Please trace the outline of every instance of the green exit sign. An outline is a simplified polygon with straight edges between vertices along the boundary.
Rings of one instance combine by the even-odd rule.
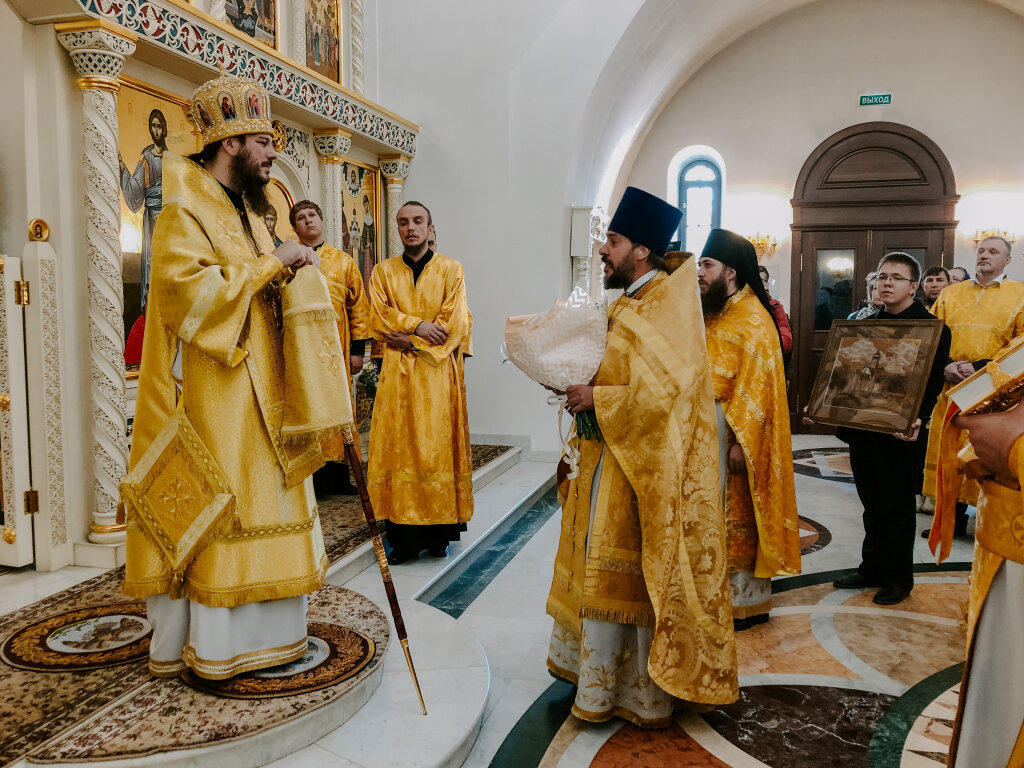
[[[888,105],[892,103],[892,93],[880,93],[878,94],[866,94],[860,96],[860,106]]]

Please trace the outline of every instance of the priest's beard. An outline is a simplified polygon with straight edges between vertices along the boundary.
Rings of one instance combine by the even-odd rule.
[[[240,152],[231,159],[230,170],[234,186],[243,196],[257,215],[263,216],[270,210],[271,204],[266,194],[266,186],[269,181],[264,181],[260,174],[260,166],[253,159],[250,149],[245,145]],[[269,161],[264,164],[268,167],[273,163]]]
[[[604,285],[605,289],[626,289],[634,282],[635,267],[627,262],[625,262],[616,267],[613,265],[611,274],[604,278]]]
[[[721,276],[716,280],[708,284],[707,290],[701,294],[701,301],[703,313],[706,316],[715,314],[721,311],[724,307],[729,297],[725,276]]]

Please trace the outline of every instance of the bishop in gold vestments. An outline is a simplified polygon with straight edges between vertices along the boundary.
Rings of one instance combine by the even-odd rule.
[[[800,551],[788,408],[779,335],[767,305],[756,264],[756,254],[748,239],[718,228],[711,233],[700,259],[702,300],[705,308],[706,340],[715,396],[725,420],[719,437],[729,454],[724,501],[728,540],[734,616],[740,629],[766,620],[771,606],[770,576],[800,573]],[[723,303],[715,301],[716,291]]]
[[[1024,284],[1008,279],[1003,274],[983,285],[978,282],[978,277],[951,285],[943,289],[932,308],[932,313],[946,323],[952,334],[950,357],[953,361],[967,361],[979,367],[992,358],[1024,331]],[[949,383],[948,379],[932,411],[923,482],[923,494],[936,498],[936,471],[940,459],[941,429],[949,404],[948,391],[956,382]],[[958,500],[963,504],[976,504],[979,488],[978,482],[961,474]],[[966,522],[961,512],[961,527]]]
[[[547,666],[553,674],[577,685],[573,714],[587,721],[603,721],[619,715],[643,727],[667,727],[678,699],[710,706],[734,701],[739,693],[728,583],[728,560],[721,504],[713,396],[702,338],[703,324],[697,301],[695,266],[692,260],[669,276],[658,265],[634,277],[648,259],[661,253],[678,225],[681,212],[647,193],[629,187],[610,225],[609,240],[601,252],[606,264],[606,286],[627,289],[609,308],[609,331],[604,357],[592,386],[571,387],[567,393],[570,410],[595,410],[601,439],[578,439],[579,475],[560,489],[563,505],[560,535],[547,611],[555,619]]]
[[[164,157],[164,206],[153,237],[153,268],[128,480],[133,481],[151,463],[145,482],[128,482],[123,488],[128,506],[125,593],[136,598],[148,598],[148,613],[154,625],[150,669],[155,675],[172,676],[188,666],[203,677],[220,678],[293,660],[306,652],[305,596],[323,583],[327,562],[311,486],[305,480],[322,462],[318,439],[285,439],[282,433],[295,393],[285,388],[280,285],[287,277],[283,261],[298,267],[315,254],[294,241],[275,251],[264,222],[243,197],[199,163],[167,153]],[[208,118],[220,98],[235,100],[237,119],[215,123],[204,162],[225,169],[229,144],[247,163],[250,184],[274,158],[267,94],[254,81],[225,76],[205,85],[193,97]],[[258,93],[261,119],[246,117],[246,94]],[[154,454],[176,424],[183,427],[155,461]],[[335,353],[338,339],[323,338],[324,350]],[[199,501],[211,501],[205,511],[196,510]]]
[[[436,556],[444,556],[448,541],[458,539],[459,526],[468,522],[473,515],[472,470],[462,351],[468,342],[469,320],[463,270],[459,262],[426,249],[427,210],[419,204],[407,203],[397,212],[406,253],[375,265],[370,281],[370,330],[374,339],[384,342],[382,365],[372,414],[368,466],[368,490],[378,517],[390,522],[387,529],[393,562],[407,560],[426,547]],[[444,330],[444,343],[434,343],[416,334],[431,325]],[[417,227],[417,219],[423,218],[421,233]],[[408,255],[411,250],[419,256],[416,260]],[[408,217],[409,227],[401,225]]]
[[[967,658],[948,763],[953,768],[1017,768],[1024,765],[1024,687],[1020,683],[1019,671],[1024,668],[1024,534],[1024,502],[1019,487],[1024,477],[1024,406],[1005,413],[961,418],[945,429],[958,430],[960,424],[970,429],[970,438],[986,468],[1000,476],[1001,483],[991,476],[982,480],[979,496],[974,559],[970,582],[967,630]],[[948,556],[953,532],[952,515],[957,483],[943,484],[937,504],[937,522],[942,531],[940,559]]]

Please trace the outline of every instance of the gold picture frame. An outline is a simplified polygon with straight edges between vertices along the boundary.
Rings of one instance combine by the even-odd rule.
[[[305,67],[341,85],[343,78],[343,47],[344,39],[342,23],[343,7],[341,0],[301,0],[305,3],[306,47],[303,63]]]
[[[282,0],[224,0],[225,18],[211,17],[223,24],[227,30],[235,34],[260,43],[278,51],[281,47],[280,38],[280,8]],[[252,20],[252,32],[247,29],[247,20]]]
[[[918,416],[943,327],[941,320],[837,320],[833,322],[813,387],[807,411],[808,417],[816,423],[884,433],[908,433]]]

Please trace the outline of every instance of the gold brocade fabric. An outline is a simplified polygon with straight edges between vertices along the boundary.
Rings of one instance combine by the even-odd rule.
[[[967,609],[966,652],[966,665],[962,683],[960,701],[952,734],[949,765],[953,765],[957,757],[965,701],[968,695],[978,695],[969,686],[972,669],[975,662],[973,642],[975,633],[988,592],[1000,568],[1007,559],[1024,564],[1024,499],[1021,492],[987,479],[982,481],[978,502],[976,541],[972,570],[969,580],[969,600]],[[1024,436],[1017,439],[1010,451],[1009,466],[1018,482],[1024,481]],[[1022,722],[1008,766],[1024,765],[1024,724]],[[951,527],[943,544],[947,545],[952,533]],[[948,553],[948,546],[944,546],[945,555],[940,553],[940,562]]]
[[[580,637],[583,619],[653,626],[653,639],[647,671],[661,689],[681,699],[715,705],[734,701],[739,694],[720,489],[714,404],[702,338],[703,324],[697,293],[695,263],[690,262],[669,276],[659,273],[632,298],[622,296],[609,308],[609,331],[605,355],[594,382],[595,410],[604,440],[579,440],[580,472],[566,487],[560,537],[547,611],[561,625]],[[591,485],[599,459],[602,465],[591,529]]]
[[[385,332],[409,334],[414,347],[404,350],[382,343],[383,357],[371,424],[368,466],[368,490],[378,518],[402,524],[449,524],[469,521],[473,515],[472,472],[462,350],[468,338],[469,324],[463,269],[458,262],[435,253],[414,284],[412,272],[400,256],[387,259],[374,267],[370,282],[370,329],[373,338],[383,342]],[[446,344],[434,347],[414,334],[421,321],[433,322],[449,331]]]
[[[326,243],[319,249],[320,269],[327,279],[331,299],[337,318],[337,326],[344,359],[346,375],[351,378],[351,363],[349,355],[352,339],[369,339],[369,304],[362,277],[355,261],[349,254]],[[321,449],[326,460],[346,462],[344,442],[340,434],[321,441]],[[355,444],[357,452],[360,448],[358,440]]]
[[[951,331],[950,359],[954,361],[976,361],[992,358],[1018,336],[1024,333],[1024,283],[1008,279],[982,287],[972,280],[951,285],[942,290],[931,312],[944,321]],[[936,475],[940,454],[942,424],[949,403],[948,392],[953,385],[946,383],[932,411],[922,493],[933,498],[937,496]],[[958,498],[962,501],[972,505],[977,503],[979,487],[976,481],[962,476]],[[967,444],[967,435],[963,434],[958,450]]]
[[[731,296],[722,311],[705,319],[707,350],[710,361],[715,398],[721,403],[730,432],[729,444],[739,443],[746,459],[747,477],[727,475],[725,513],[729,535],[729,547],[734,571],[753,571],[757,578],[800,573],[800,550],[788,408],[780,344],[773,320],[749,288],[745,287]]]
[[[348,350],[342,348],[337,330],[337,322],[326,278],[316,267],[306,266],[297,270],[293,279],[280,288],[283,331],[284,375],[288,390],[281,433],[284,440],[292,444],[319,440],[341,434],[342,428],[353,423],[353,403],[349,386]]]
[[[215,179],[190,160],[168,153],[164,155],[164,208],[154,231],[152,275],[129,471],[136,466],[174,413],[179,401],[171,367],[180,345],[184,413],[221,471],[235,500],[235,511],[215,527],[185,573],[184,595],[209,607],[232,607],[249,602],[299,596],[321,586],[327,563],[314,501],[303,480],[323,462],[317,442],[285,444],[280,435],[286,395],[282,335],[275,316],[276,297],[272,282],[283,273],[262,219],[248,210],[248,232],[231,201]],[[171,568],[128,505],[125,592],[136,599],[169,592]],[[167,488],[165,514],[170,514],[184,489]]]

